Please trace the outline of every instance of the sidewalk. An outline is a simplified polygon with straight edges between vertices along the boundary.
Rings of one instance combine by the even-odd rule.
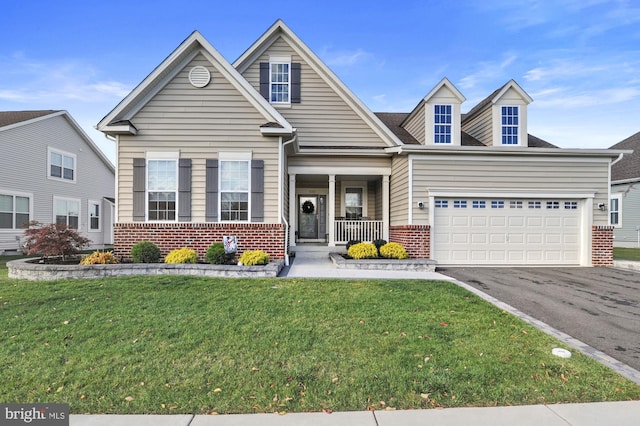
[[[599,426],[603,425],[632,426],[638,425],[640,420],[640,401],[622,402],[521,406],[486,408],[461,408],[387,411],[335,412],[331,414],[321,413],[294,413],[282,415],[276,414],[200,415],[148,415],[70,415],[70,426],[414,426],[432,425],[455,426],[514,426]]]

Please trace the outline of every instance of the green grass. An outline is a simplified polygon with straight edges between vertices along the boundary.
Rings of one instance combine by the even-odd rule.
[[[640,261],[640,248],[630,248],[614,247],[614,260],[619,260]]]
[[[564,345],[451,283],[413,280],[236,279],[219,279],[173,276],[147,276],[112,279],[36,282],[9,279],[0,275],[0,402],[69,402],[72,413],[225,413],[335,411],[395,408],[399,409],[464,406],[483,406],[640,399],[640,387],[574,350],[570,360],[551,356],[551,348]]]

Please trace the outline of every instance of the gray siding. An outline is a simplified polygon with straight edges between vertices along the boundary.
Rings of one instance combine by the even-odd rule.
[[[532,161],[523,156],[514,161],[503,161],[487,158],[467,159],[421,158],[417,156],[413,160],[413,197],[415,201],[412,206],[413,224],[428,224],[428,207],[420,211],[416,205],[419,200],[427,201],[430,188],[465,189],[478,191],[505,190],[521,191],[525,190],[536,191],[542,194],[557,191],[595,192],[593,218],[593,225],[608,225],[608,213],[597,209],[598,203],[608,203],[608,173],[609,165],[607,161],[571,161],[558,158],[541,161]]]
[[[331,87],[292,49],[284,38],[280,37],[265,52],[257,61],[247,68],[243,75],[255,89],[259,91],[259,63],[268,62],[270,55],[277,56],[290,55],[293,62],[301,63],[301,103],[284,106],[273,105],[298,131],[298,137],[300,146],[323,147],[341,146],[374,147],[383,147],[387,146],[375,133]]]
[[[392,161],[392,173],[390,177],[390,225],[395,226],[408,224],[409,183],[409,162],[407,156],[403,157],[394,157]]]
[[[32,195],[33,204],[32,219],[44,223],[54,223],[53,197],[69,198],[80,201],[79,231],[91,240],[96,247],[104,243],[105,230],[109,223],[108,219],[107,204],[103,202],[103,197],[114,197],[115,189],[114,174],[109,168],[63,116],[56,116],[0,132],[0,156],[3,160],[3,165],[0,169],[0,193],[14,191]],[[48,178],[48,147],[76,155],[76,183]],[[88,216],[89,200],[101,203],[101,232],[88,232],[89,222]],[[0,230],[0,250],[13,250],[17,249],[16,236],[21,237],[24,231]]]
[[[611,192],[612,197],[618,194],[622,194],[622,209],[621,216],[622,226],[617,226],[614,230],[614,246],[639,247],[638,242],[638,234],[637,227],[640,226],[640,182],[624,184],[616,185],[612,185]]]
[[[493,144],[493,138],[491,105],[487,105],[486,109],[477,114],[473,119],[462,123],[462,131],[463,131],[474,137],[484,144],[489,146]]]
[[[263,137],[258,127],[267,121],[239,91],[202,55],[198,55],[171,81],[136,114],[131,120],[139,131],[137,136],[121,136],[118,155],[119,173],[118,201],[119,221],[126,222],[133,220],[131,189],[133,185],[133,158],[144,158],[147,151],[180,151],[180,158],[192,159],[192,202],[191,221],[196,222],[205,222],[205,197],[206,159],[216,159],[220,151],[237,151],[252,152],[253,160],[264,160],[264,221],[268,223],[279,223],[278,213],[278,137]],[[188,74],[191,68],[197,65],[205,66],[211,72],[212,82],[204,88],[195,88],[188,82]]]
[[[422,144],[424,144],[426,139],[425,126],[426,121],[425,116],[425,110],[426,104],[422,103],[420,107],[415,113],[413,117],[405,124],[404,128],[415,138]]]

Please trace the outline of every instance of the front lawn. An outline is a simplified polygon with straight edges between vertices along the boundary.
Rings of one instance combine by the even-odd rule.
[[[640,261],[640,248],[632,248],[614,247],[614,259],[619,260]]]
[[[69,402],[72,413],[225,413],[336,411],[395,408],[399,409],[464,406],[484,406],[640,399],[640,387],[574,350],[570,360],[552,356],[551,349],[562,344],[451,283],[433,281],[290,279],[223,279],[171,276],[152,276],[52,282],[30,282],[10,279],[0,276],[0,394],[3,402]]]

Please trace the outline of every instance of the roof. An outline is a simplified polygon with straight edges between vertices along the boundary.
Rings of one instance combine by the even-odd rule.
[[[629,154],[625,154],[621,160],[613,165],[611,171],[611,182],[629,180],[640,179],[640,132],[635,134],[612,146],[610,149],[621,150],[633,150],[633,153]]]
[[[59,110],[33,110],[29,111],[8,111],[0,112],[0,127],[4,127],[33,119],[41,117],[54,113],[59,112]]]
[[[512,79],[497,89],[493,92],[487,97],[481,101],[465,114],[462,115],[462,120],[463,122],[470,119],[485,108],[489,104],[494,103],[508,91],[512,87],[522,98],[525,102],[530,103],[532,102],[532,98]]]

